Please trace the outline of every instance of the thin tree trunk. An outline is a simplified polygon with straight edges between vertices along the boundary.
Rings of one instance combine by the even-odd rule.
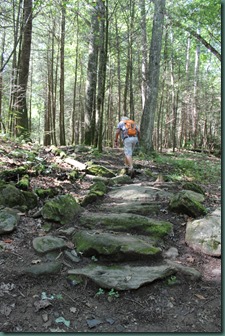
[[[146,96],[146,92],[147,86],[146,88],[147,74],[147,42],[146,23],[146,17],[145,0],[140,0],[141,16],[141,34],[142,38],[141,51],[142,55],[141,70],[141,87],[142,105],[142,109],[144,109]]]
[[[65,120],[64,122],[65,117],[64,96],[64,59],[65,39],[65,7],[62,5],[61,9],[62,13],[61,32],[61,42],[60,61],[60,72],[61,70],[60,77],[60,113],[59,117],[60,127],[59,126],[60,134],[60,145],[66,145],[65,130]]]
[[[29,138],[28,119],[27,100],[26,102],[27,87],[29,72],[30,56],[31,48],[32,26],[32,0],[24,0],[24,9],[23,20],[24,24],[23,33],[23,40],[21,52],[19,60],[19,74],[18,81],[17,104],[17,109],[16,107],[17,112],[16,119],[17,123],[17,128],[16,132],[17,136],[24,136],[25,139]]]

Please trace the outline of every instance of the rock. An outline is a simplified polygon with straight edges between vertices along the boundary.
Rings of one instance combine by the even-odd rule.
[[[120,175],[122,176],[117,176],[110,179],[109,181],[109,185],[113,186],[114,185],[130,184],[134,182],[133,181],[130,176],[126,175]]]
[[[116,204],[118,203],[113,203],[108,204],[106,203],[101,205],[99,208],[100,211],[114,212],[117,213],[131,213],[146,216],[155,214],[159,213],[160,209],[160,205],[154,202],[127,202]]]
[[[173,195],[170,193],[155,187],[145,186],[144,186],[137,184],[131,184],[133,185],[129,185],[123,186],[112,191],[108,193],[109,197],[113,199],[122,199],[125,201],[129,200],[130,201],[154,201],[157,194],[158,199],[163,198],[169,198]]]
[[[82,252],[83,255],[86,256],[98,255],[110,257],[111,260],[119,260],[123,259],[127,260],[132,259],[137,259],[143,257],[148,257],[157,256],[161,254],[161,249],[153,245],[151,241],[147,242],[137,237],[132,236],[123,234],[108,233],[89,231],[78,231],[73,237],[73,241],[76,247],[77,252]]]
[[[27,209],[26,203],[26,199],[22,191],[18,189],[14,186],[10,184],[7,184],[1,188],[0,191],[0,205],[2,205],[11,208],[15,207],[20,210],[22,211],[25,209],[22,207],[26,206]]]
[[[90,193],[92,194],[96,194],[98,196],[102,196],[106,193],[107,189],[105,183],[102,182],[102,181],[98,181],[94,183],[90,188]]]
[[[105,227],[108,229],[116,231],[129,231],[134,230],[138,232],[138,233],[142,233],[147,234],[153,237],[162,237],[172,232],[173,225],[171,223],[164,221],[156,221],[158,220],[148,218],[144,216],[131,214],[122,213],[118,214],[112,213],[107,214],[103,213],[92,213],[83,213],[80,219],[81,224],[82,224],[89,228],[96,228],[97,224]]]
[[[87,170],[87,173],[99,176],[106,177],[110,177],[108,178],[115,177],[115,175],[112,171],[107,168],[103,166],[97,165],[91,164],[93,165],[88,166],[86,170]]]
[[[60,224],[67,224],[73,221],[74,217],[79,214],[83,211],[82,207],[77,203],[73,196],[72,196],[68,194],[66,195],[61,195],[56,197],[51,200],[47,201],[44,205],[42,209],[42,214],[43,218],[52,221],[56,222],[60,222]]]
[[[65,162],[71,165],[76,169],[80,171],[84,171],[86,168],[86,164],[84,164],[76,160],[69,158],[64,159]]]
[[[61,263],[57,262],[48,262],[46,263],[34,265],[28,267],[23,270],[23,273],[36,277],[44,275],[52,274],[56,274],[60,272],[61,268]]]
[[[27,191],[23,191],[23,195],[24,195],[26,201],[26,205],[28,208],[29,209],[34,209],[38,204],[38,198],[36,194],[32,192]]]
[[[201,277],[201,273],[197,270],[195,268],[189,267],[182,265],[170,260],[166,260],[167,264],[174,268],[180,273],[184,274],[185,275],[191,280],[199,280]]]
[[[203,195],[190,190],[183,190],[174,196],[171,200],[169,205],[169,209],[172,211],[179,213],[187,214],[187,215],[195,218],[206,214],[207,212],[206,208],[200,203],[204,201],[204,197]]]
[[[196,220],[187,223],[185,238],[187,244],[195,250],[200,251],[208,255],[217,257],[221,256],[221,209],[219,208],[215,210],[215,211],[203,218]]]
[[[201,187],[202,186],[200,186],[197,184],[193,182],[185,182],[182,187],[182,188],[186,190],[190,190],[200,194],[205,195],[205,193]]]
[[[1,210],[0,211],[0,234],[3,234],[11,232],[16,228],[18,223],[19,223],[20,217],[15,210],[9,208],[5,208]]]
[[[71,251],[66,251],[64,252],[66,257],[71,261],[76,263],[80,262],[81,259],[79,258],[77,254],[71,252],[76,252],[73,250]]]
[[[166,251],[164,253],[166,257],[166,258],[173,259],[173,260],[176,259],[179,254],[177,248],[173,247],[171,247]]]
[[[70,270],[69,269],[68,274],[73,274],[86,276],[94,281],[99,287],[103,288],[119,290],[123,290],[136,289],[144,285],[152,282],[158,279],[162,279],[175,273],[176,273],[175,268],[169,265],[151,266],[153,267],[147,266],[134,267],[126,265],[121,266],[115,265],[107,267],[105,266],[92,265],[83,268]]]
[[[66,242],[61,238],[50,236],[45,236],[43,237],[38,237],[34,238],[33,243],[33,248],[34,248],[36,252],[41,253],[48,253],[48,252],[60,249],[66,248]]]

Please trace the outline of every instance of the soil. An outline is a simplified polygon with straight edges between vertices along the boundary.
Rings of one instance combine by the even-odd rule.
[[[106,290],[100,295],[98,286],[88,279],[79,285],[75,285],[67,280],[67,271],[73,266],[59,254],[58,258],[64,263],[60,274],[35,278],[19,274],[20,268],[39,261],[41,257],[36,254],[32,246],[32,239],[45,234],[42,226],[43,222],[42,218],[32,218],[32,212],[22,214],[20,223],[15,231],[9,234],[0,236],[0,242],[6,247],[0,251],[0,331],[5,332],[101,332],[109,333],[136,332],[205,332],[209,333],[222,331],[221,320],[221,259],[208,256],[193,250],[185,244],[185,232],[187,216],[172,213],[164,209],[166,205],[162,205],[162,211],[156,216],[158,220],[170,220],[174,225],[174,236],[165,240],[165,248],[176,247],[180,253],[176,261],[199,270],[202,274],[201,280],[191,281],[179,274],[174,284],[164,280],[157,281],[136,290],[123,291],[111,294]],[[54,170],[48,175],[31,176],[31,189],[43,186],[58,186],[62,193],[71,193],[75,196],[80,197],[85,196],[92,181],[84,178],[72,183],[67,178],[67,171],[72,168],[65,164],[49,150],[43,148],[42,155],[48,163],[60,162],[61,170]],[[92,158],[96,163],[110,167],[116,171],[123,167],[123,156],[120,150],[105,150],[103,155],[99,159],[88,154],[79,154],[76,159],[82,162],[86,162]],[[218,180],[218,184],[202,185],[207,196],[204,204],[212,211],[220,205],[220,185]],[[8,156],[1,157],[2,164],[1,169],[10,169],[23,164],[24,159],[10,158],[11,147],[7,144]],[[158,173],[167,174],[170,165],[158,166],[151,161],[141,161],[135,160],[135,165],[139,164],[149,168],[157,175]],[[38,308],[37,304],[44,292],[49,297],[53,295],[47,307]],[[87,207],[93,211],[97,210],[101,200]],[[88,264],[89,260],[83,257],[80,266]],[[60,227],[56,225],[51,233],[57,232],[58,237]],[[136,174],[134,182],[140,182],[141,175]],[[143,260],[134,263],[142,266]],[[179,190],[179,185],[175,185],[175,192]],[[210,156],[211,161],[220,159]],[[79,220],[74,224],[79,228]],[[142,179],[141,183],[149,182]]]

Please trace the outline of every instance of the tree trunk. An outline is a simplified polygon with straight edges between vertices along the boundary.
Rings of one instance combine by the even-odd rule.
[[[64,112],[65,114],[64,99],[64,59],[65,39],[65,7],[62,5],[61,9],[62,11],[61,34],[61,42],[60,61],[60,71],[61,69],[60,78],[60,113],[59,118],[60,126],[59,124],[60,136],[60,145],[66,145],[65,130],[65,124],[64,117],[65,119]]]
[[[153,149],[152,135],[153,133],[155,112],[157,104],[158,90],[159,77],[160,71],[160,62],[163,28],[164,16],[165,4],[165,0],[155,0],[155,7],[153,25],[152,36],[150,48],[149,59],[149,65],[147,81],[147,92],[145,105],[141,121],[141,142],[143,147],[146,152],[151,152]]]
[[[99,41],[98,40],[99,28],[98,13],[98,9],[99,5],[97,5],[92,7],[91,12],[91,27],[89,45],[89,53],[87,75],[86,91],[85,106],[85,144],[90,145],[94,142],[94,138],[96,119],[96,95],[97,75],[98,53],[98,45]]]
[[[19,70],[18,85],[16,113],[16,125],[17,129],[16,131],[17,137],[22,135],[25,139],[29,138],[28,117],[27,104],[26,99],[28,78],[29,74],[30,55],[31,49],[32,25],[32,0],[24,0],[23,27],[23,36],[22,47],[20,56],[19,61]]]
[[[141,34],[142,38],[141,51],[142,55],[141,70],[141,87],[142,105],[142,109],[144,109],[145,103],[146,93],[147,69],[147,42],[146,23],[146,17],[145,0],[140,0],[141,16]]]

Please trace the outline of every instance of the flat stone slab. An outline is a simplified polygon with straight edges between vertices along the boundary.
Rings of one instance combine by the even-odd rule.
[[[75,244],[77,252],[82,252],[83,255],[88,256],[98,255],[110,257],[112,261],[113,260],[130,259],[135,259],[143,257],[148,257],[157,256],[161,254],[161,248],[154,246],[151,242],[147,242],[137,237],[126,234],[110,233],[104,232],[84,231],[80,231],[73,235],[73,243]]]
[[[160,206],[158,203],[154,202],[134,202],[130,201],[132,202],[126,202],[111,204],[113,203],[108,204],[106,203],[100,206],[99,209],[101,211],[113,212],[118,213],[131,213],[146,216],[153,214],[157,214],[160,210]]]
[[[116,290],[123,290],[136,289],[144,285],[152,282],[158,279],[162,279],[176,273],[176,269],[170,265],[163,265],[150,267],[146,266],[137,267],[125,266],[118,266],[116,265],[108,267],[104,266],[98,266],[92,265],[79,269],[68,270],[68,274],[82,275],[87,277],[93,280],[100,287],[109,289],[113,288]]]
[[[187,244],[194,249],[202,252],[208,255],[217,257],[221,256],[221,209],[219,208],[213,212],[203,218],[196,220],[187,223],[185,238]]]
[[[66,242],[61,238],[50,236],[46,236],[42,237],[38,237],[34,238],[33,243],[33,247],[37,253],[47,253],[56,250],[66,248]]]
[[[162,237],[172,232],[173,225],[169,222],[163,221],[156,221],[158,220],[148,218],[144,216],[132,214],[122,213],[119,214],[115,213],[107,213],[109,214],[101,213],[84,212],[80,218],[80,222],[85,226],[92,229],[96,229],[99,226],[115,231],[122,231],[129,232],[133,230],[139,233],[147,234],[153,237]]]
[[[121,187],[111,191],[107,194],[113,199],[121,199],[126,200],[141,201],[148,200],[154,201],[156,198],[161,199],[161,198],[165,199],[169,198],[173,195],[172,194],[159,188],[151,186],[143,186],[139,184],[134,184],[130,185],[122,186]]]

